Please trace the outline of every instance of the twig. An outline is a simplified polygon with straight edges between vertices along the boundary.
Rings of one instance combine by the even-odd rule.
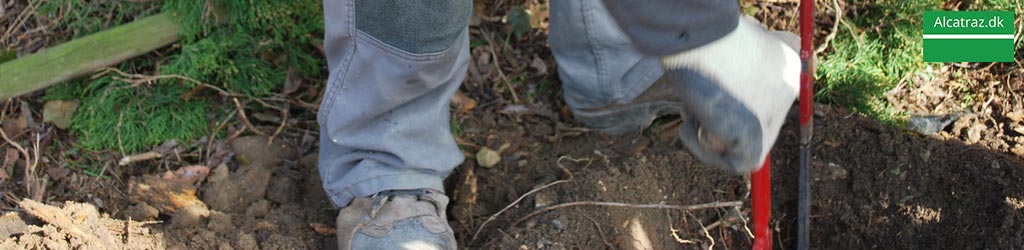
[[[116,126],[117,139],[119,150],[122,156],[126,155],[125,154],[125,151],[122,142],[122,135],[121,131],[123,118],[124,111],[122,110],[119,114],[118,122]]]
[[[715,241],[713,237],[712,238],[708,230],[701,221],[694,216],[694,218],[700,226],[702,229],[706,238],[710,241],[710,246],[706,249],[710,250],[713,249],[715,245]],[[686,213],[692,216],[694,215],[688,213]]]
[[[238,115],[244,126],[251,130],[255,133],[262,136],[267,136],[267,134],[258,129],[250,122],[245,113],[244,109],[237,99],[238,98],[232,98],[232,99],[235,104],[237,109]]]
[[[488,48],[491,53],[495,66],[496,71],[511,93],[514,101],[514,103],[521,103],[515,90],[511,84],[511,82],[503,72],[501,68],[500,62],[498,56],[494,47],[494,40],[486,30],[481,28],[480,30],[482,34],[488,43]]]
[[[213,130],[208,137],[205,149],[206,153],[204,157],[207,163],[210,163],[210,157],[212,157],[213,152],[212,148],[216,137],[218,132],[227,124],[230,119],[234,118],[235,115],[237,115],[237,111],[232,113],[228,114],[228,116],[216,125]]]
[[[524,221],[541,214],[554,210],[571,207],[582,206],[596,206],[619,207],[646,209],[673,209],[683,211],[687,211],[714,208],[722,208],[739,206],[743,204],[743,201],[716,202],[694,205],[680,205],[658,204],[636,204],[613,202],[579,201],[573,202],[559,204],[547,207],[531,213],[513,223],[514,226],[521,223]]]
[[[608,242],[604,232],[600,225],[597,221],[590,217],[585,217],[593,223],[601,237],[602,241],[606,246],[609,249],[616,249],[612,244]]]
[[[245,126],[243,126],[234,133],[223,140],[226,142],[229,142],[242,135],[247,129]]]
[[[125,166],[132,163],[136,162],[160,158],[163,156],[160,152],[151,151],[149,152],[142,153],[126,156],[119,160],[118,166]]]
[[[543,186],[534,189],[522,195],[517,199],[498,212],[494,214],[484,221],[474,234],[470,242],[472,242],[476,240],[483,229],[487,224],[495,219],[499,215],[505,212],[516,205],[524,199],[525,197],[542,190],[555,185],[568,182],[573,180],[574,176],[572,172],[568,170],[565,166],[561,164],[561,160],[566,159],[576,162],[587,161],[589,166],[591,161],[589,158],[577,159],[567,156],[561,156],[556,162],[557,166],[568,175],[567,179],[552,182]]]
[[[668,224],[669,224],[670,234],[674,239],[677,243],[684,244],[695,244],[696,242],[692,240],[683,239],[683,238],[678,235],[680,234],[677,234],[681,231],[675,228],[674,229],[674,225],[673,220],[669,211],[666,211],[666,215]],[[683,219],[685,224],[685,215],[680,217]]]
[[[0,128],[0,136],[9,144],[14,147],[23,155],[25,163],[25,183],[26,193],[31,197],[41,199],[42,197],[42,191],[37,189],[41,187],[45,188],[45,178],[43,184],[39,185],[35,175],[35,171],[38,164],[39,158],[38,148],[39,138],[38,133],[36,136],[36,143],[34,146],[35,157],[19,144],[10,139],[4,131]],[[0,114],[1,117],[6,114]]]
[[[686,212],[686,215],[688,215],[693,218],[694,221],[695,219],[700,226],[700,230],[702,230],[705,234],[705,238],[708,238],[709,241],[711,241],[711,246],[708,246],[708,250],[714,249],[715,247],[715,238],[712,238],[710,232],[708,232],[708,227],[704,227],[706,226],[702,224],[704,223],[699,221],[701,220],[689,212]]]
[[[276,137],[282,132],[286,125],[289,118],[288,104],[285,104],[285,107],[280,109],[281,115],[281,122],[280,124],[272,135],[270,136],[268,140],[267,145],[271,145]]]
[[[540,191],[549,187],[559,184],[565,183],[571,181],[571,177],[570,179],[566,179],[552,182],[543,186],[534,189],[522,195],[517,199],[484,221],[474,234],[470,242],[472,242],[476,240],[483,229],[486,225],[495,219],[501,214],[505,212],[516,205],[520,202],[526,197],[532,194]]]
[[[835,13],[836,12],[833,26],[832,26],[830,34],[825,37],[821,45],[815,50],[814,54],[819,54],[825,51],[829,45],[832,40],[836,37],[838,31],[839,25],[841,20],[844,15],[844,13],[838,1],[839,0],[833,0],[833,5]]]
[[[123,77],[114,77],[115,80],[123,81],[137,85],[162,79],[177,79],[191,82],[203,88],[209,88],[219,92],[222,96],[231,97],[248,97],[248,96],[241,94],[230,92],[216,86],[208,84],[202,82],[186,76],[174,74],[158,75],[148,75],[127,73],[115,68],[108,67],[94,76],[94,78],[110,72],[115,72]]]
[[[15,29],[19,28],[24,22],[28,18],[29,14],[27,13],[35,13],[37,6],[31,3],[18,15],[18,17],[13,21],[11,26],[7,28],[2,36],[0,36],[0,41],[6,41]],[[38,3],[42,5],[42,0]]]

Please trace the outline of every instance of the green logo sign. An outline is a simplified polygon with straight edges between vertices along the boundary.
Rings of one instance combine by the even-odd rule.
[[[923,54],[925,62],[1013,62],[1014,52],[1014,13],[1010,11],[928,11],[924,13],[923,32]]]

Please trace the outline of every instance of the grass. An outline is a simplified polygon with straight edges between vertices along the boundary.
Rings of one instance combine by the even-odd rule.
[[[929,66],[937,68],[942,66],[938,63],[924,63],[922,56],[922,20],[924,11],[935,10],[943,10],[944,1],[934,0],[904,0],[900,1],[882,0],[863,1],[853,0],[847,2],[846,13],[829,50],[823,55],[817,69],[817,84],[816,98],[821,101],[836,104],[868,115],[890,125],[899,125],[904,122],[906,114],[891,108],[884,98],[885,93],[904,81],[913,86],[909,79],[916,74],[929,74],[925,69]],[[976,1],[966,1],[959,7],[963,10],[1011,10],[1020,13],[1021,5],[1019,0],[980,0]],[[1016,48],[1022,48],[1019,41]]]
[[[93,81],[76,91],[80,91],[82,105],[76,112],[72,120],[71,131],[78,135],[78,145],[89,150],[115,149],[127,153],[139,151],[171,139],[186,141],[193,140],[207,133],[206,103],[201,100],[184,101],[177,97],[190,89],[177,85],[144,85],[138,86],[114,80],[110,77],[104,77]]]
[[[817,72],[819,85],[816,95],[818,100],[837,104],[874,117],[883,122],[892,124],[901,122],[903,114],[892,109],[884,100],[884,93],[926,66],[922,58],[922,15],[925,10],[940,9],[942,2],[934,0],[908,0],[906,1],[850,1],[847,13],[837,31],[830,54],[826,54],[818,66]]]
[[[59,34],[58,40],[69,40],[132,21],[137,18],[163,12],[170,13],[182,24],[181,39],[168,55],[137,58],[122,63],[115,67],[129,73],[181,75],[237,93],[253,97],[271,96],[281,87],[290,71],[309,78],[319,78],[324,67],[322,60],[314,56],[323,33],[323,19],[321,2],[316,0],[276,1],[218,0],[203,1],[183,0],[148,1],[141,2],[52,0],[40,4],[38,13],[54,19],[60,18],[53,29]],[[206,135],[209,125],[207,114],[232,107],[208,105],[204,98],[185,100],[181,95],[196,87],[196,83],[169,77],[151,85],[129,84],[107,75],[96,79],[78,79],[49,88],[43,100],[81,100],[81,105],[72,120],[71,132],[78,137],[76,145],[89,150],[116,150],[125,153],[137,152],[171,139],[187,142]]]

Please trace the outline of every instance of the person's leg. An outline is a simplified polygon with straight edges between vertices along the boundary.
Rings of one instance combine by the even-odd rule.
[[[638,130],[645,126],[659,114],[659,108],[650,106],[632,109],[640,112],[607,112],[599,108],[630,103],[662,76],[663,72],[660,62],[660,57],[642,54],[637,50],[632,42],[611,17],[601,1],[589,0],[559,0],[550,2],[550,25],[549,42],[556,60],[566,102],[573,112],[576,119],[587,126],[615,134],[622,134]]]
[[[326,47],[330,70],[328,88],[318,117],[321,127],[320,169],[325,188],[336,206],[345,207],[354,197],[366,197],[385,190],[427,188],[442,190],[442,181],[463,159],[449,130],[449,99],[464,79],[469,59],[467,26],[471,2],[467,0],[429,1],[325,0]]]
[[[342,249],[365,247],[385,249],[406,243],[435,245],[442,249],[454,249],[454,239],[443,214],[448,200],[443,194],[442,181],[463,159],[449,130],[449,100],[463,80],[469,61],[468,21],[472,6],[471,0],[418,1],[414,0],[324,0],[325,46],[330,74],[327,88],[318,119],[321,126],[319,168],[324,187],[334,205],[343,208],[338,218],[339,243]]]

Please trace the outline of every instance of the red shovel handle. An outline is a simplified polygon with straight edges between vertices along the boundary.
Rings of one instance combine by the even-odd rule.
[[[770,166],[770,157],[766,157],[764,164],[760,170],[752,174],[751,180],[752,209],[754,242],[753,247],[754,250],[768,250],[772,249],[772,233],[769,227],[771,208],[771,189]]]
[[[811,142],[813,118],[813,84],[814,62],[811,62],[813,46],[814,18],[814,0],[800,0],[799,14],[800,18],[800,30],[801,44],[800,55],[802,66],[800,84],[800,127],[801,155],[802,159],[801,163],[800,190],[801,195],[799,248],[807,249],[807,218],[809,200],[808,174],[807,160],[810,154],[808,146]],[[772,232],[769,227],[771,208],[771,194],[770,157],[766,157],[763,167],[758,171],[753,173],[751,177],[752,208],[754,243],[752,249],[757,250],[772,250]]]

